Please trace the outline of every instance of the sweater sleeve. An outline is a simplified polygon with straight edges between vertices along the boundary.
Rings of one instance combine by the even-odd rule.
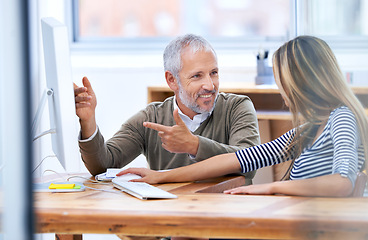
[[[121,168],[129,163],[142,153],[144,146],[144,138],[143,134],[144,128],[142,123],[147,119],[145,110],[142,110],[133,116],[120,127],[119,131],[116,132],[113,137],[105,142],[103,137],[99,129],[96,135],[91,141],[85,142],[79,142],[79,145],[82,159],[86,167],[92,175],[95,175],[106,171],[107,168]]]
[[[241,166],[241,169],[243,173],[256,170],[260,168],[277,164],[287,161],[292,159],[292,155],[288,155],[283,152],[288,143],[292,140],[295,135],[295,129],[292,129],[280,137],[270,142],[266,143],[256,146],[237,151],[236,155]]]

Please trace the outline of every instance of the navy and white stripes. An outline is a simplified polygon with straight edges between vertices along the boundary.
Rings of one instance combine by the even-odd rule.
[[[289,138],[293,138],[295,135],[295,130],[293,129],[273,141],[263,144],[245,149],[237,151],[236,154],[241,166],[243,172],[247,172],[255,170],[260,168],[277,164],[286,161],[285,156],[283,151],[285,147],[289,141]]]
[[[316,141],[309,147],[305,149],[302,153],[295,161],[290,175],[290,179],[303,179],[338,173],[342,176],[347,177],[351,180],[354,186],[357,173],[364,163],[364,150],[359,137],[355,116],[347,107],[340,107],[331,112],[329,119],[323,131]],[[268,143],[235,152],[243,172],[247,172],[255,170],[262,167],[274,165],[286,161],[291,160],[292,156],[287,157],[283,152],[285,147],[291,138],[295,137],[295,128],[280,137]]]

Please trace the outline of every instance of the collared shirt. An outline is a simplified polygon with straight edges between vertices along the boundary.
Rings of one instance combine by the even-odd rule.
[[[179,115],[187,127],[191,132],[194,132],[200,125],[203,121],[204,121],[211,115],[212,111],[208,113],[204,113],[195,115],[193,118],[193,120],[191,119],[181,111],[176,102],[176,96],[174,96],[174,109],[178,109],[178,111]]]

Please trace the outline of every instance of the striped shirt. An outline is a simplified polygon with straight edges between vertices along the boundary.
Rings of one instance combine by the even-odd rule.
[[[356,120],[354,115],[349,108],[343,106],[332,111],[322,133],[311,146],[304,149],[299,157],[295,161],[290,173],[290,180],[311,178],[326,175],[338,173],[344,177],[348,177],[354,186],[357,173],[362,167],[365,162],[363,145],[360,140]],[[292,155],[287,157],[283,151],[289,139],[295,137],[295,128],[280,137],[270,142],[260,145],[237,151],[236,155],[241,166],[242,172],[248,172],[256,169],[281,163],[293,159]]]

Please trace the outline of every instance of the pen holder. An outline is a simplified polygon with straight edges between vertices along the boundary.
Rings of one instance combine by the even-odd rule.
[[[267,84],[275,84],[274,76],[273,75],[273,71],[271,66],[268,66],[268,60],[266,59],[258,59],[257,62],[257,68],[256,85]]]

